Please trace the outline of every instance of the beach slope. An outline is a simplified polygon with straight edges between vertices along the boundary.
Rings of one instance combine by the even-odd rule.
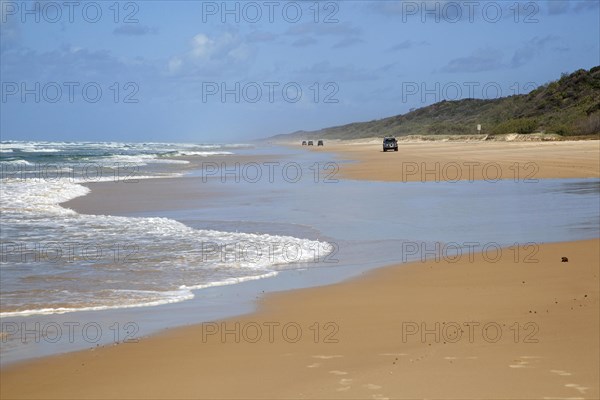
[[[9,367],[2,371],[1,398],[396,398],[599,398],[599,291],[600,239],[569,243],[545,244],[518,251],[506,249],[494,263],[489,255],[465,254],[457,260],[443,259],[387,267],[340,284],[269,295],[260,300],[260,312],[237,319],[175,329],[140,341],[48,358]]]

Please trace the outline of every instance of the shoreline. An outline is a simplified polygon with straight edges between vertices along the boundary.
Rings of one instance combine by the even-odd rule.
[[[203,397],[208,398],[247,397],[247,390],[256,398],[304,397],[323,398],[351,398],[372,396],[409,398],[425,396],[416,384],[407,392],[403,391],[411,381],[402,377],[402,386],[381,372],[385,365],[379,362],[393,356],[392,364],[403,371],[385,371],[410,377],[415,382],[421,382],[420,388],[427,387],[422,380],[428,375],[429,369],[414,368],[418,362],[431,356],[428,349],[421,354],[416,342],[408,346],[417,355],[406,365],[400,363],[409,352],[396,353],[395,347],[402,347],[403,343],[394,341],[397,337],[387,335],[380,344],[376,332],[390,328],[401,337],[397,320],[386,321],[388,314],[378,308],[390,310],[388,302],[397,301],[403,312],[409,312],[403,302],[410,304],[413,298],[437,296],[446,278],[460,286],[461,290],[485,296],[484,289],[495,290],[494,281],[484,275],[473,279],[473,263],[462,264],[416,263],[382,266],[339,283],[267,294],[255,301],[258,311],[223,320],[217,319],[216,326],[199,324],[159,331],[141,339],[139,343],[116,346],[104,346],[95,350],[85,350],[26,361],[2,368],[2,398],[46,396],[97,397]],[[90,194],[61,205],[75,208],[77,212],[88,212],[100,209],[107,213],[140,213],[160,211],[163,199],[152,197],[157,193],[172,195],[174,189],[183,187],[177,179],[194,179],[194,177],[155,179],[157,185],[148,193],[136,193],[115,206],[101,200],[111,193],[110,183],[95,183],[90,202]],[[554,286],[557,280],[568,279],[573,285],[597,283],[597,270],[587,271],[585,277],[563,276],[556,268],[565,266],[581,268],[586,263],[598,266],[598,239],[584,241],[555,243],[540,246],[540,254],[548,252],[548,260],[555,260],[558,253],[578,252],[585,255],[585,261],[570,259],[570,263],[557,266],[552,262],[552,272],[559,274],[544,282],[544,269],[535,264],[535,272],[528,271],[527,281],[540,279],[545,300],[551,290],[558,289],[563,302],[572,294]],[[298,347],[279,336],[279,343],[252,343],[210,342],[201,340],[207,329],[220,329],[222,321],[234,324],[238,322],[249,329],[255,329],[257,320],[260,327],[275,321],[280,327],[290,323],[298,323],[305,334]],[[547,395],[572,396],[586,386],[584,397],[598,395],[598,383],[590,381],[588,372],[584,372],[568,357],[561,361],[569,362],[569,371],[564,371],[553,364],[553,370],[586,377],[587,381],[579,381]],[[581,337],[590,347],[589,338],[598,333],[598,321],[590,316],[590,311],[598,311],[598,292],[586,287],[587,295],[579,308],[585,308],[588,325],[578,317],[570,321],[586,332]],[[488,364],[478,364],[465,346],[458,348],[462,355],[447,355],[443,360],[436,358],[435,371],[445,377],[447,363],[454,364],[462,360],[471,360],[475,365],[461,365],[461,370],[452,372],[464,377],[485,368]],[[344,355],[337,351],[336,343],[323,342],[336,328],[336,323],[341,334],[343,325],[335,321],[341,314],[348,333],[358,331],[351,344],[343,347]],[[183,208],[194,202],[216,199],[222,194],[192,190],[189,186],[182,192],[176,192]],[[425,300],[408,322],[416,321],[415,316],[426,315],[441,322],[453,320],[440,317],[437,304]],[[361,165],[368,172],[358,178],[344,169],[353,164],[341,164],[342,177],[372,180],[376,169],[380,177],[381,167],[364,167],[370,161],[364,158]],[[492,319],[519,323],[517,328],[530,329],[524,325],[529,321],[520,314],[514,316],[505,310],[497,310],[502,312]],[[539,362],[516,357],[509,369],[519,371],[539,368]],[[355,298],[361,290],[365,290],[365,298],[378,298],[377,313],[373,313]],[[426,396],[439,397],[465,397],[465,392],[458,391],[460,384],[456,382],[457,387],[445,388],[451,392],[431,392]],[[311,382],[308,389],[289,380],[285,374],[285,368],[291,368],[306,381]],[[180,384],[179,392],[171,392],[167,383],[162,384],[157,371]],[[266,374],[276,376],[273,388],[261,388],[259,377]],[[494,265],[511,269],[514,279],[523,264],[507,262]],[[115,387],[104,388],[98,382],[115,374],[118,378]],[[189,374],[188,368],[196,370],[204,379],[202,388],[196,388],[194,381],[200,377]],[[395,293],[391,280],[413,296],[403,297]],[[495,362],[507,348],[506,343],[490,353]],[[245,384],[238,390],[222,383],[231,380],[240,380]],[[487,396],[486,387],[473,388],[473,398]],[[459,276],[452,276],[447,269],[461,265],[465,273]],[[370,354],[379,344],[395,348],[378,354]],[[474,312],[483,323],[490,321],[482,310],[476,308]],[[216,369],[200,364],[206,357],[204,350],[208,350],[210,362]],[[464,315],[459,313],[456,320],[469,323],[472,314]],[[244,368],[238,367],[232,371],[225,371],[237,360],[241,360]],[[307,365],[291,365],[285,357],[298,361],[299,356]],[[498,277],[497,272],[485,263],[477,265]],[[545,381],[549,389],[552,376],[570,376],[551,372]],[[357,313],[348,313],[346,301],[353,304]],[[486,342],[474,347],[487,354]],[[564,332],[558,332],[559,342],[570,337]],[[156,376],[151,385],[144,383],[144,377]],[[560,327],[562,321],[550,320],[553,329]],[[66,380],[60,376],[77,376],[81,381]],[[358,378],[347,376],[356,373],[366,381],[357,384]],[[341,151],[337,157],[344,158],[354,153]],[[428,285],[431,278],[441,280],[439,285]],[[445,292],[441,300],[443,304],[452,299]],[[133,201],[141,196],[149,201],[143,204]],[[525,392],[506,393],[516,398]],[[361,364],[364,356],[369,360],[365,368]],[[244,376],[250,368],[255,368],[250,377]],[[323,371],[327,364],[333,364],[331,371]],[[391,290],[379,294],[382,285]],[[134,203],[130,210],[122,205]],[[319,334],[319,340],[314,344],[315,334]],[[53,377],[67,387],[52,381]],[[32,382],[41,384],[36,390]],[[522,295],[519,301],[530,300]],[[560,317],[569,316],[562,310]],[[364,327],[368,320],[372,327]],[[249,365],[250,360],[260,365]],[[467,305],[463,297],[460,304]],[[450,303],[445,311],[450,313]],[[331,147],[327,147],[322,150],[331,151]],[[505,373],[498,367],[497,373]],[[507,379],[515,379],[510,373]],[[393,393],[385,393],[385,387]],[[434,343],[435,348],[443,344]],[[467,283],[459,282],[462,277]],[[58,372],[49,374],[50,369]],[[519,388],[525,390],[524,383]],[[507,330],[505,335],[513,334]],[[322,311],[320,305],[326,305]],[[228,157],[227,161],[236,160]]]
[[[204,201],[215,199],[224,194],[213,185],[210,192],[203,191],[202,185],[207,186],[201,177],[185,175],[191,171],[201,168],[203,163],[217,164],[226,163],[243,163],[268,161],[278,157],[277,155],[259,155],[233,154],[204,157],[179,157],[179,159],[189,161],[179,169],[183,176],[160,177],[136,180],[134,175],[132,182],[124,181],[90,182],[81,184],[93,190],[83,196],[75,198],[59,204],[62,207],[71,209],[80,214],[106,214],[118,216],[134,215],[139,213],[164,211],[164,203],[168,201],[169,210],[179,210],[189,207],[199,200]],[[118,202],[112,201],[112,197],[115,192],[121,197]],[[200,185],[182,184],[184,182],[189,183],[193,179]],[[129,190],[131,187],[140,188],[142,192]],[[117,190],[124,187],[126,190]]]
[[[526,263],[523,257],[515,264],[512,253],[492,264],[479,254],[450,263],[446,260],[419,262],[384,267],[338,284],[270,294],[259,300],[259,311],[239,317],[173,329],[130,343],[44,358],[6,367],[2,371],[2,398],[76,397],[81,398],[191,398],[248,398],[249,392],[253,398],[363,398],[374,395],[396,398],[497,398],[566,397],[596,398],[598,394],[598,340],[600,239],[579,242],[544,244],[539,246],[535,263]],[[501,330],[502,340],[479,330],[468,331],[482,325]],[[444,324],[458,324],[462,329],[461,339],[452,331],[441,330]],[[432,331],[422,341],[418,333],[421,327]],[[434,386],[424,384],[433,377],[439,382]],[[270,385],[263,384],[259,376],[268,376]],[[569,263],[559,262],[562,255],[569,255]],[[228,380],[236,381],[237,385],[225,385]],[[109,376],[112,384],[103,384]]]

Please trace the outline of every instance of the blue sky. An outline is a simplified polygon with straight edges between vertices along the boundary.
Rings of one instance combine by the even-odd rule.
[[[598,1],[295,1],[127,1],[119,2],[1,1],[1,78],[2,86],[0,125],[2,140],[80,140],[238,142],[302,129],[309,130],[352,122],[372,120],[402,113],[437,101],[471,97],[492,98],[530,91],[533,87],[555,79],[562,73],[600,65],[600,10]]]

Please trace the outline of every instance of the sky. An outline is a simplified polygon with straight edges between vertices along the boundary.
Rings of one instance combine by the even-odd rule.
[[[493,98],[526,93],[536,87],[581,68],[589,69],[600,64],[600,2],[596,0],[508,1],[194,1],[65,1],[0,1],[0,132],[1,140],[180,142],[213,143],[245,142],[272,135],[378,119],[399,114],[440,101],[467,98]]]

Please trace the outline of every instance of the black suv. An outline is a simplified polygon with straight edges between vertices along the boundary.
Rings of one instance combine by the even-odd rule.
[[[383,141],[383,152],[390,150],[398,151],[398,144],[396,138],[392,137],[385,137]]]
[[[323,140],[319,140],[317,144],[317,146],[323,146],[324,145]]]
[[[308,146],[313,146],[313,141],[308,141]]]

